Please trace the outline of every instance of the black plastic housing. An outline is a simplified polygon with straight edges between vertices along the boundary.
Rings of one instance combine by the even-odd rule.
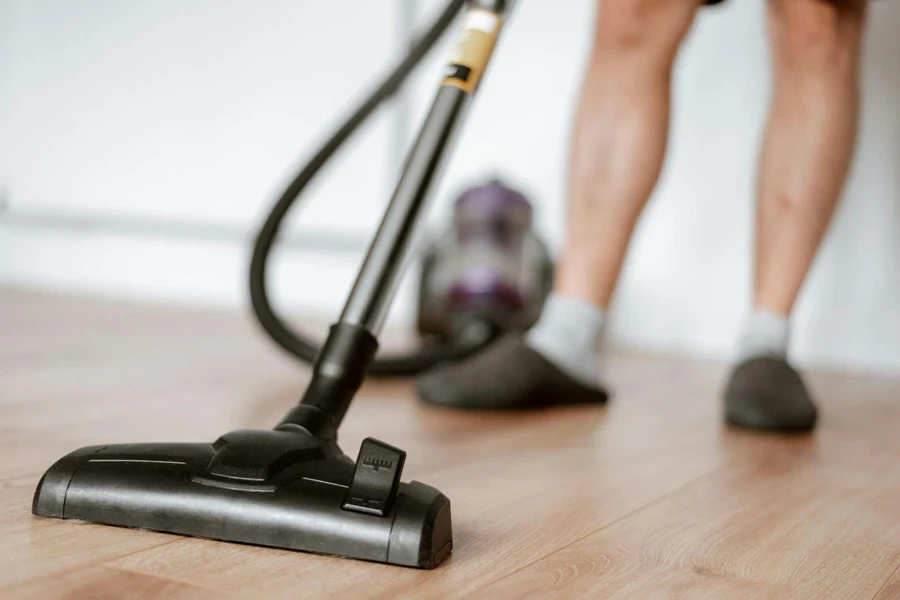
[[[89,447],[75,451],[56,462],[42,477],[34,496],[33,513],[42,516],[71,519],[331,555],[426,569],[434,568],[448,556],[452,548],[450,502],[440,491],[418,482],[398,483],[403,460],[394,472],[394,495],[384,516],[355,511],[347,495],[354,480],[354,464],[335,444],[302,432],[238,430],[225,435],[214,443],[127,444]]]

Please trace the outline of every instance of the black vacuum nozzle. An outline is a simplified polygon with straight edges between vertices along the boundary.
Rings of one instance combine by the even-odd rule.
[[[405,452],[369,438],[363,442],[356,465],[334,443],[300,431],[264,431],[242,430],[228,433],[212,444],[199,443],[125,444],[82,448],[60,459],[43,476],[34,495],[33,511],[36,515],[79,520],[339,556],[426,569],[437,567],[449,554],[452,548],[450,502],[440,491],[418,482],[400,483]]]

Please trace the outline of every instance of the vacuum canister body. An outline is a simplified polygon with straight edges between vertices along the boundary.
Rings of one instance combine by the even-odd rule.
[[[449,338],[473,321],[485,322],[497,330],[517,329],[524,330],[534,324],[552,287],[553,265],[548,249],[533,231],[533,207],[524,195],[499,181],[495,180],[465,191],[454,203],[452,225],[426,251],[422,265],[418,312],[418,330],[420,334]]]

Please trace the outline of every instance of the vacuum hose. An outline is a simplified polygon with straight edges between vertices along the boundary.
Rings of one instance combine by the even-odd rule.
[[[287,187],[268,215],[256,239],[250,264],[249,283],[253,310],[261,326],[278,345],[292,355],[309,364],[314,362],[322,347],[318,342],[292,329],[274,310],[269,299],[266,281],[268,259],[284,218],[310,182],[325,164],[382,102],[394,94],[447,30],[468,0],[451,0],[442,13],[402,60],[314,155]],[[368,371],[370,375],[381,377],[400,377],[413,375],[440,362],[465,356],[483,346],[493,336],[489,327],[476,323],[471,328],[463,332],[448,344],[426,347],[406,355],[377,357]]]

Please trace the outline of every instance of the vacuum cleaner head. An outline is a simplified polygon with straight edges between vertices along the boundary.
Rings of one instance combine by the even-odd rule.
[[[33,514],[317,553],[426,569],[437,567],[452,549],[449,499],[433,488],[418,482],[399,483],[406,452],[369,438],[363,442],[356,464],[342,453],[335,442],[324,440],[297,428],[271,431],[242,430],[228,433],[212,444],[200,443],[125,444],[82,448],[60,459],[43,476],[34,495]]]

